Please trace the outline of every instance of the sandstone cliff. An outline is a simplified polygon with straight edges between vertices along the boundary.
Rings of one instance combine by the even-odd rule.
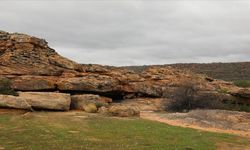
[[[151,67],[142,72],[138,73],[124,69],[115,67],[96,65],[81,65],[75,62],[61,56],[54,50],[48,46],[48,44],[45,40],[23,34],[13,33],[13,34],[0,31],[0,77],[8,78],[11,82],[11,86],[15,91],[30,92],[51,92],[68,93],[72,95],[81,94],[96,94],[108,97],[114,100],[119,100],[139,98],[171,98],[177,88],[183,86],[187,81],[191,81],[196,84],[197,89],[199,93],[206,93],[223,95],[227,99],[231,100],[235,98],[239,98],[244,102],[249,103],[250,91],[249,89],[238,88],[231,83],[213,79],[205,76],[169,67]]]

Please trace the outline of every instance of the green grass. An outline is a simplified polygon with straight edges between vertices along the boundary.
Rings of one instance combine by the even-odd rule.
[[[35,113],[35,115],[24,116],[15,114],[0,114],[0,148],[11,149],[30,149],[34,150],[55,149],[55,150],[68,149],[115,150],[189,150],[211,150],[216,149],[216,144],[223,143],[227,143],[240,146],[250,146],[250,139],[231,135],[207,132],[191,129],[171,126],[161,123],[144,120],[136,118],[123,119],[93,116],[92,116],[86,118],[86,115],[60,115],[57,113],[53,114],[53,112],[49,113],[43,112],[45,113]]]
[[[234,84],[237,86],[242,87],[250,87],[250,80],[237,80],[235,82],[234,80]]]

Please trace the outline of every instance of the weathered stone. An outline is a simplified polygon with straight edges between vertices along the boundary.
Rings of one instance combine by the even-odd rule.
[[[90,103],[94,103],[97,107],[105,106],[112,102],[112,99],[106,97],[98,96],[100,95],[86,94],[83,94],[79,95],[72,95],[71,98],[71,109],[82,109],[82,108]]]
[[[1,32],[1,37],[6,39],[0,41],[0,64],[4,64],[4,66],[9,68],[13,68],[11,74],[18,74],[20,73],[26,75],[58,75],[58,71],[62,73],[65,70],[70,70],[74,69],[79,70],[81,66],[76,63],[57,54],[53,49],[49,48],[46,41],[38,38],[23,34],[13,33],[15,34],[6,33],[2,34]],[[4,48],[3,51],[1,48]]]
[[[31,91],[48,90],[55,90],[55,79],[52,77],[33,76],[20,76],[22,77],[17,77],[12,80],[12,84],[11,87],[16,90],[23,91]]]
[[[236,101],[239,103],[244,103],[250,105],[250,88],[237,88],[239,89],[232,90],[229,92],[230,94],[236,97]]]
[[[70,108],[71,99],[70,98],[70,94],[59,93],[51,92],[19,92],[19,97],[25,99],[27,103],[31,105],[32,107],[42,109],[60,110],[69,110]]]
[[[124,117],[139,116],[140,114],[139,108],[135,106],[130,106],[117,104],[115,105],[114,105],[110,107],[109,107],[108,111],[111,115],[115,116]]]
[[[70,95],[68,94],[57,93],[41,92],[19,92],[19,96],[4,95],[0,95],[0,107],[9,108],[27,109],[30,110],[33,108],[45,109],[56,110],[69,110],[70,102]]]
[[[168,106],[169,99],[163,98],[137,98],[133,99],[126,99],[121,102],[122,105],[125,105],[129,107],[136,107],[141,111],[165,111],[166,109],[167,104]]]
[[[242,98],[250,98],[250,88],[239,88],[239,89],[232,91],[231,90],[231,94]]]
[[[11,108],[24,109],[31,110],[31,106],[27,101],[25,98],[21,97],[14,96],[10,95],[0,95],[0,108]]]
[[[117,90],[118,81],[117,81],[113,78],[108,76],[94,75],[90,74],[83,77],[67,78],[63,78],[58,81],[58,87],[60,90],[69,91],[87,91],[102,92],[106,92],[113,91]]]

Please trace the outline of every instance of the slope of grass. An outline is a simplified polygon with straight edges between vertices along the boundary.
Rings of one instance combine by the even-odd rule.
[[[50,113],[42,112],[29,115],[5,114],[0,114],[0,149],[32,149],[36,150],[53,149],[70,149],[117,150],[150,150],[154,149],[163,150],[193,150],[212,150],[216,148],[216,144],[223,143],[227,143],[240,146],[250,146],[250,139],[226,134],[220,134],[207,132],[203,132],[198,130],[184,128],[171,126],[161,123],[144,120],[136,118],[122,119],[117,118],[99,117],[95,115],[87,116],[83,113],[78,113],[68,115],[62,112],[62,114],[51,112]]]

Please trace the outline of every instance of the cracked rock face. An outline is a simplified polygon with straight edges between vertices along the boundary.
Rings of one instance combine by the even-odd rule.
[[[53,92],[57,92],[75,94],[96,94],[116,99],[134,99],[139,97],[142,98],[171,98],[177,88],[183,86],[184,83],[191,81],[196,85],[198,91],[204,91],[212,93],[225,94],[220,92],[226,89],[228,94],[239,97],[249,99],[250,95],[250,89],[242,89],[235,86],[231,83],[209,78],[204,75],[200,75],[189,72],[168,67],[161,68],[159,67],[152,67],[142,72],[138,73],[128,70],[116,67],[97,65],[82,65],[61,56],[53,49],[49,47],[47,41],[32,36],[16,33],[11,34],[6,32],[0,31],[0,76],[5,77],[11,80],[11,86],[14,90],[19,91]]]

